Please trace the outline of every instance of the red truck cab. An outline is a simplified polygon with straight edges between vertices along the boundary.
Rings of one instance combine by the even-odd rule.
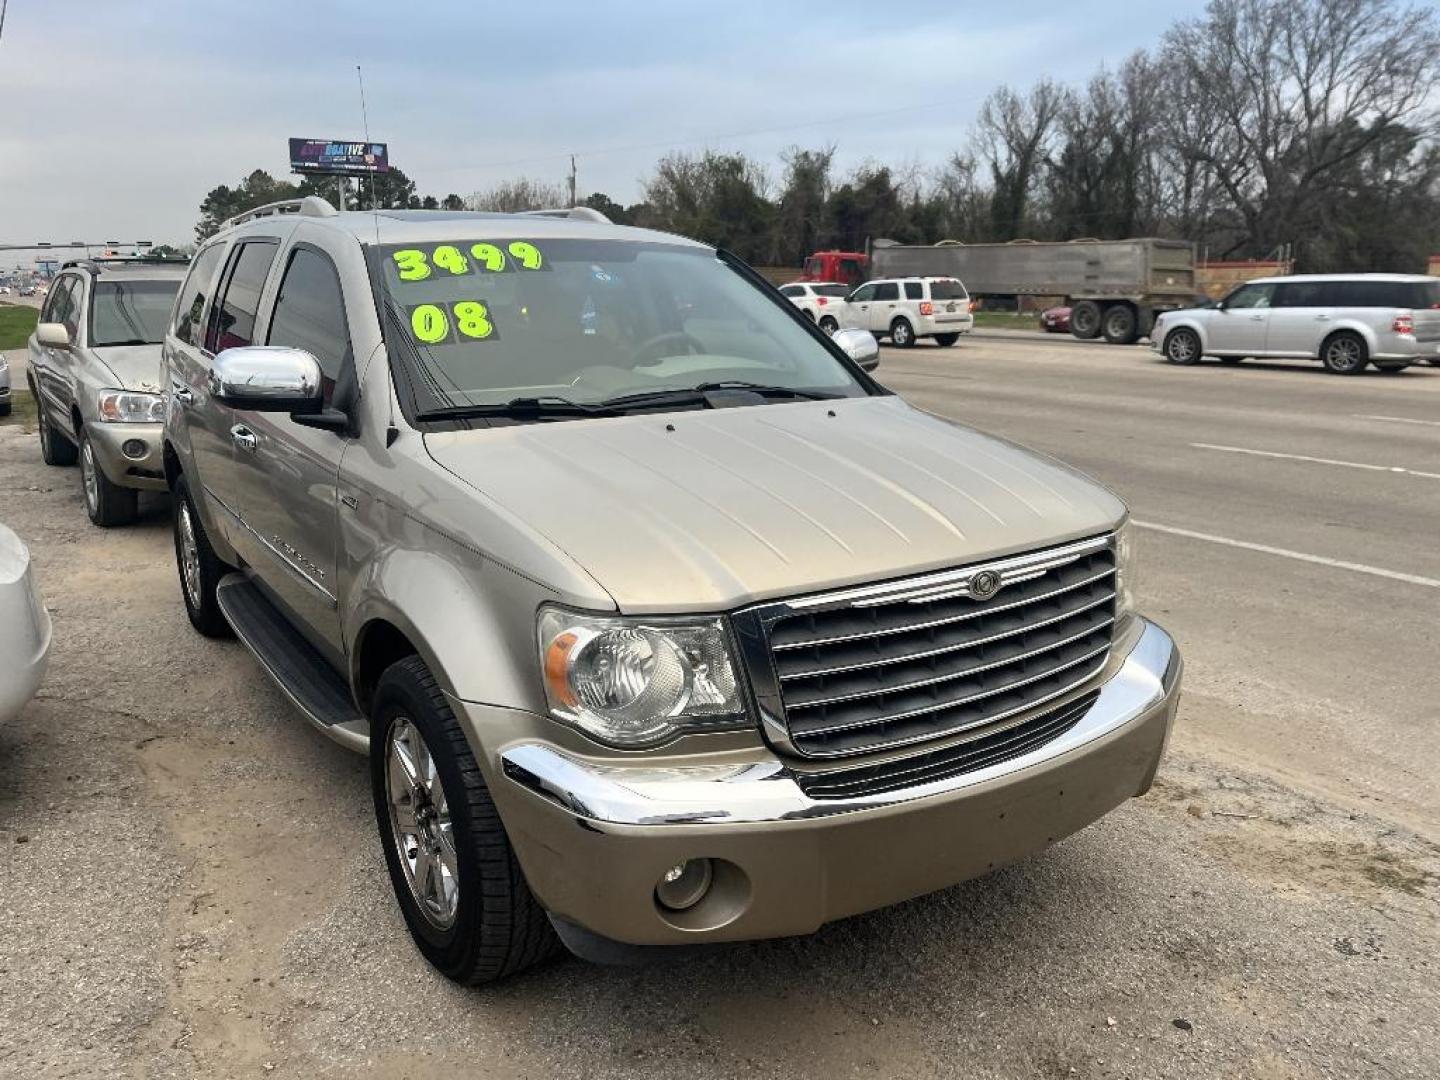
[[[865,254],[858,252],[828,250],[815,253],[805,259],[801,281],[842,282],[854,287],[866,280],[868,276],[868,260]]]

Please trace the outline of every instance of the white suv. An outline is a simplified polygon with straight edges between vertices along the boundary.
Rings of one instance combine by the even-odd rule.
[[[1382,372],[1397,372],[1421,360],[1440,363],[1440,278],[1415,275],[1362,274],[1289,276],[1256,280],[1237,287],[1214,308],[1172,311],[1158,315],[1151,334],[1151,347],[1172,363],[1193,364],[1206,354],[1234,364],[1245,357],[1318,359],[1333,374],[1355,375],[1371,363]]]
[[[845,327],[869,330],[877,337],[888,337],[895,346],[911,347],[918,338],[931,337],[941,346],[953,346],[961,334],[971,332],[973,325],[969,296],[962,282],[955,278],[927,277],[898,279],[879,279],[862,284],[848,297]]]
[[[846,297],[851,288],[843,283],[817,282],[795,282],[781,286],[779,291],[827,334],[832,334],[841,326],[846,306]]]

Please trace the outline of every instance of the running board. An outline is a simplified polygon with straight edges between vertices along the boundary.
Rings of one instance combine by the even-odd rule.
[[[239,573],[230,573],[219,582],[216,592],[218,606],[237,636],[296,707],[321,732],[347,748],[364,754],[369,750],[369,727],[367,719],[355,708],[348,685],[312,645],[290,623],[252,582]]]

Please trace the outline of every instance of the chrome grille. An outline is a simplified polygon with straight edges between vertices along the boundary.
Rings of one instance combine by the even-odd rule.
[[[1112,538],[1106,537],[917,578],[763,606],[739,614],[736,625],[761,710],[771,737],[802,756],[839,758],[968,732],[979,738],[1008,720],[1080,688],[1100,671],[1110,650],[1116,617],[1116,564]],[[986,600],[976,600],[970,588],[983,592],[998,579],[1002,587]]]

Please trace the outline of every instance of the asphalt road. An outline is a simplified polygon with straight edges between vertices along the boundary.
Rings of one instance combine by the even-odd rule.
[[[880,376],[919,405],[1057,455],[1118,489],[1140,523],[1143,605],[1176,634],[1187,654],[1187,698],[1155,790],[1045,854],[976,882],[829,927],[809,939],[755,944],[643,970],[597,968],[566,959],[492,990],[461,991],[429,972],[404,936],[377,848],[363,764],[300,722],[238,644],[200,640],[182,614],[163,498],[130,530],[101,533],[84,519],[75,471],[43,467],[33,435],[0,423],[0,516],[30,543],[58,636],[40,698],[0,736],[0,1075],[280,1076],[689,1077],[1433,1077],[1440,1057],[1440,813],[1437,809],[1437,617],[1440,612],[1440,368],[1342,380],[1299,365],[1168,368],[1145,351],[1006,335],[978,337],[951,349],[886,350]]]

